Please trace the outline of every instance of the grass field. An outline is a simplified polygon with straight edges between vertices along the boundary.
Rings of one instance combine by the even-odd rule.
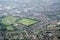
[[[16,20],[16,18],[11,16],[8,16],[2,19],[2,23],[5,25],[9,25],[17,23],[15,22]]]
[[[22,18],[18,20],[14,17],[12,16],[8,16],[4,18],[3,18],[1,22],[5,25],[10,25],[11,27],[11,24],[19,24],[17,23],[24,25],[25,26],[29,26],[34,24],[38,22],[37,20],[28,18]]]
[[[6,26],[7,30],[14,30],[16,29],[11,26],[7,26],[7,28]]]
[[[26,18],[22,18],[17,22],[26,26],[29,26],[38,22],[37,20]]]

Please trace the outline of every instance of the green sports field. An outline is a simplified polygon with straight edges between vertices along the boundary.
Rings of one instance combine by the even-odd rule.
[[[16,20],[16,18],[11,16],[8,16],[2,19],[2,23],[5,25],[9,25],[17,23],[15,22]]]
[[[22,18],[17,22],[26,26],[29,26],[38,22],[37,20],[26,18]]]
[[[21,24],[25,26],[30,26],[38,22],[37,20],[29,18],[21,18],[17,20],[15,17],[12,16],[8,16],[2,19],[2,24],[11,26],[11,24]]]
[[[7,30],[14,30],[16,29],[11,26],[6,26]]]

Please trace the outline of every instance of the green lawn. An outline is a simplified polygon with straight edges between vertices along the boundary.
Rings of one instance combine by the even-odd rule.
[[[18,23],[23,25],[26,26],[30,26],[38,22],[37,20],[28,18],[22,18],[18,20],[14,17],[12,16],[8,16],[4,18],[3,17],[1,23],[5,25],[17,24],[15,23],[19,24]]]
[[[37,20],[26,18],[22,18],[17,22],[26,26],[29,26],[38,22]]]
[[[2,19],[2,23],[5,25],[9,25],[17,23],[15,22],[16,20],[16,18],[11,16],[8,16]]]
[[[14,30],[16,29],[11,26],[6,26],[7,30]]]

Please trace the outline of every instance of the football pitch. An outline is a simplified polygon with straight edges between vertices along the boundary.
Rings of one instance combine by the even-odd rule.
[[[15,22],[16,20],[16,18],[12,16],[8,16],[2,19],[2,23],[5,25],[9,25],[17,23]]]
[[[18,24],[19,23],[26,26],[30,26],[38,22],[37,20],[28,18],[20,18],[22,19],[18,20]]]
[[[34,19],[28,18],[23,17],[25,18],[21,18],[17,20],[15,17],[12,16],[8,16],[2,19],[2,23],[5,25],[10,25],[10,27],[13,23],[13,25],[16,24],[20,24],[26,26],[30,26],[35,24],[39,22],[39,21]]]

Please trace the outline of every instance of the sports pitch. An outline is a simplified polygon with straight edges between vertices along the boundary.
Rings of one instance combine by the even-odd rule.
[[[11,16],[7,16],[9,17],[6,17],[2,19],[2,23],[5,25],[9,25],[17,23],[15,22],[16,20],[16,18]]]
[[[6,26],[7,30],[14,30],[16,29],[11,26]]]
[[[37,20],[28,18],[22,18],[18,20],[18,24],[19,23],[26,26],[30,26],[38,22]]]
[[[17,24],[21,24],[25,26],[30,26],[39,22],[39,21],[34,19],[28,18],[21,18],[17,20],[15,17],[11,16],[8,16],[2,19],[2,23],[5,25]]]

